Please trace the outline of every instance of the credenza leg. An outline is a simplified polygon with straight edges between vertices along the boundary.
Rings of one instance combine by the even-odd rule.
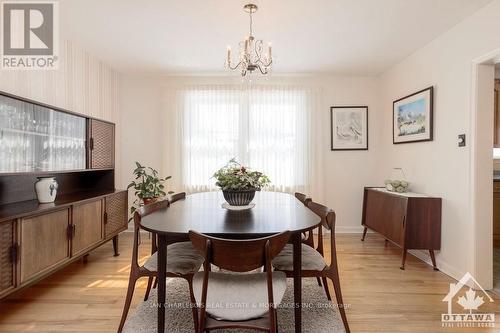
[[[364,229],[361,241],[364,241],[365,239],[365,238],[367,231],[368,228],[366,227],[364,227]]]
[[[405,268],[405,263],[407,251],[407,249],[403,249],[402,256],[402,266],[399,268],[402,270],[406,269]]]
[[[89,254],[85,254],[82,258],[82,261],[85,265],[88,261],[88,258]]]
[[[437,268],[434,252],[434,250],[429,250],[430,255],[433,266],[433,268],[435,271],[439,271],[439,269]]]
[[[118,235],[114,236],[112,240],[113,244],[114,256],[119,256],[118,241]]]

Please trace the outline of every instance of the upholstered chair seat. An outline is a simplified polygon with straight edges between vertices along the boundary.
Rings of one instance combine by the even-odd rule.
[[[190,241],[186,242],[181,242],[168,245],[167,250],[167,271],[171,273],[175,273],[183,275],[197,273],[205,260],[194,247]],[[144,264],[144,266],[147,270],[155,272],[157,269],[157,251],[154,254],[150,256]]]
[[[206,310],[209,315],[217,320],[238,321],[242,321],[259,318],[265,315],[269,311],[266,273],[233,274],[229,273],[210,272],[207,295]],[[286,287],[286,274],[282,272],[275,272],[272,274],[273,286],[274,303],[279,305],[283,298]],[[198,307],[200,304],[203,282],[203,272],[198,272],[193,279],[193,290]]]
[[[313,248],[306,244],[302,244],[302,270],[322,271],[326,266],[325,260],[321,254]],[[272,264],[277,270],[284,271],[293,271],[293,244],[287,244],[281,252],[273,259]]]

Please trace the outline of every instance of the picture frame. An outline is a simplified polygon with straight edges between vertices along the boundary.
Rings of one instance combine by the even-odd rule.
[[[331,106],[330,111],[331,139],[331,151],[368,150],[369,135],[368,128],[368,106]]]
[[[433,141],[433,120],[434,116],[433,105],[433,101],[434,95],[433,86],[429,87],[394,101],[393,104],[393,144],[413,143],[418,142]]]

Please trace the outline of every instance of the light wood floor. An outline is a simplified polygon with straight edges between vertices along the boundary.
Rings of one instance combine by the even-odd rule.
[[[493,272],[494,276],[493,277],[493,288],[496,294],[500,296],[500,248],[499,244],[494,244],[493,251]]]
[[[446,304],[441,301],[448,291],[449,285],[453,280],[442,273],[433,271],[431,267],[410,255],[407,260],[406,271],[400,271],[400,250],[391,244],[385,245],[382,237],[368,233],[366,242],[360,242],[360,235],[337,235],[341,283],[345,303],[351,304],[347,313],[352,332],[490,332],[494,329],[479,329],[441,328],[441,313],[446,312]],[[109,243],[91,253],[87,264],[78,261],[41,282],[12,296],[0,303],[0,333],[36,332],[93,332],[98,333],[115,332],[119,322],[128,281],[129,262],[131,254],[132,234],[122,233],[120,241],[121,253],[119,257],[112,257],[112,247]],[[146,280],[139,282],[131,312],[144,295]],[[481,306],[481,312],[498,312],[500,308],[500,299],[494,296],[496,302]],[[142,255],[146,256],[149,249],[148,237],[143,237]],[[496,327],[500,327],[499,318]]]

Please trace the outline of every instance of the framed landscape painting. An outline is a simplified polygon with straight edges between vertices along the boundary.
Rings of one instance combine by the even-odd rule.
[[[368,106],[333,106],[331,109],[331,151],[342,150],[368,150]]]
[[[433,86],[410,95],[397,100],[393,102],[393,144],[427,141],[433,141]]]

